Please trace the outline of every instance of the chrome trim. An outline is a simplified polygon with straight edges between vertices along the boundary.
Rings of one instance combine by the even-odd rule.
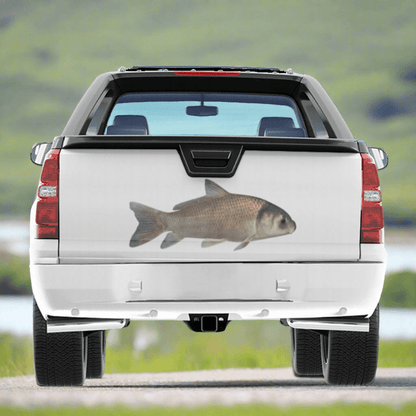
[[[68,318],[64,319],[56,318],[52,318],[47,321],[47,333],[73,332],[94,331],[101,330],[120,329],[128,325],[128,319],[113,319],[109,320],[105,319],[89,319],[85,318],[75,319]]]
[[[353,318],[349,319],[341,318],[336,318],[328,319],[322,318],[324,319],[287,319],[287,322],[290,327],[298,329],[315,330],[345,331],[364,332],[369,332],[369,319],[361,318]]]

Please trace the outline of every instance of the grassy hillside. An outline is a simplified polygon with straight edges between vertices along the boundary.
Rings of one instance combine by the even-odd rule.
[[[38,141],[48,141],[60,133],[82,94],[98,74],[123,66],[140,65],[234,65],[292,67],[296,72],[312,74],[320,81],[338,106],[356,138],[364,140],[370,145],[384,147],[390,156],[390,166],[380,174],[386,215],[392,218],[416,217],[416,173],[413,167],[416,153],[416,131],[414,127],[414,113],[390,118],[384,121],[374,121],[369,116],[371,105],[382,98],[402,99],[416,93],[416,83],[404,79],[404,75],[416,65],[414,60],[416,3],[412,1],[369,0],[365,1],[316,0],[261,0],[257,2],[242,0],[216,0],[206,1],[184,0],[126,0],[121,3],[109,0],[93,1],[39,1],[7,0],[0,2],[0,137],[0,215],[27,215],[34,195],[40,170],[29,162],[28,155],[32,144]]]

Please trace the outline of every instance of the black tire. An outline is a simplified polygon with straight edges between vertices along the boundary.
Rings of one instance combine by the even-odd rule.
[[[102,378],[104,373],[105,363],[106,337],[105,331],[98,331],[91,334],[87,336],[88,347],[87,370],[86,376],[88,379],[97,378]]]
[[[370,319],[370,329],[369,333],[363,332],[329,331],[327,336],[321,335],[321,349],[323,369],[325,380],[328,384],[335,385],[367,385],[373,382],[377,369],[379,338],[379,305]]]
[[[87,344],[82,332],[54,333],[47,333],[45,320],[40,311],[34,299],[33,318],[34,362],[35,366],[36,381],[39,386],[83,386],[86,376],[87,350]]]
[[[307,330],[291,328],[292,352],[292,366],[295,377],[323,377],[321,357],[321,352],[320,335],[315,332]]]

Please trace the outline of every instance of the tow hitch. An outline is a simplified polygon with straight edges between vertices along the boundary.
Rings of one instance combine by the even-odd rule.
[[[189,328],[195,332],[221,332],[225,330],[229,322],[228,318],[228,314],[190,314],[190,321],[184,321]]]

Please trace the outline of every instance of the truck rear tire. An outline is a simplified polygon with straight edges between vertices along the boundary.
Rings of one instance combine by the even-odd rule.
[[[373,382],[377,369],[379,338],[379,307],[378,305],[370,319],[370,329],[369,333],[363,332],[329,331],[327,336],[321,335],[321,349],[324,379],[328,384],[337,385],[367,385]]]
[[[85,383],[87,363],[87,342],[82,332],[55,333],[47,333],[46,323],[34,299],[33,316],[33,328],[34,358],[36,381],[39,386],[81,386]]]
[[[323,375],[321,357],[321,352],[320,335],[312,331],[300,329],[291,328],[292,354],[292,366],[295,377],[322,377]]]
[[[104,373],[105,363],[106,337],[105,331],[97,331],[87,336],[88,348],[87,367],[87,371],[86,376],[88,379],[97,378],[102,378]]]

